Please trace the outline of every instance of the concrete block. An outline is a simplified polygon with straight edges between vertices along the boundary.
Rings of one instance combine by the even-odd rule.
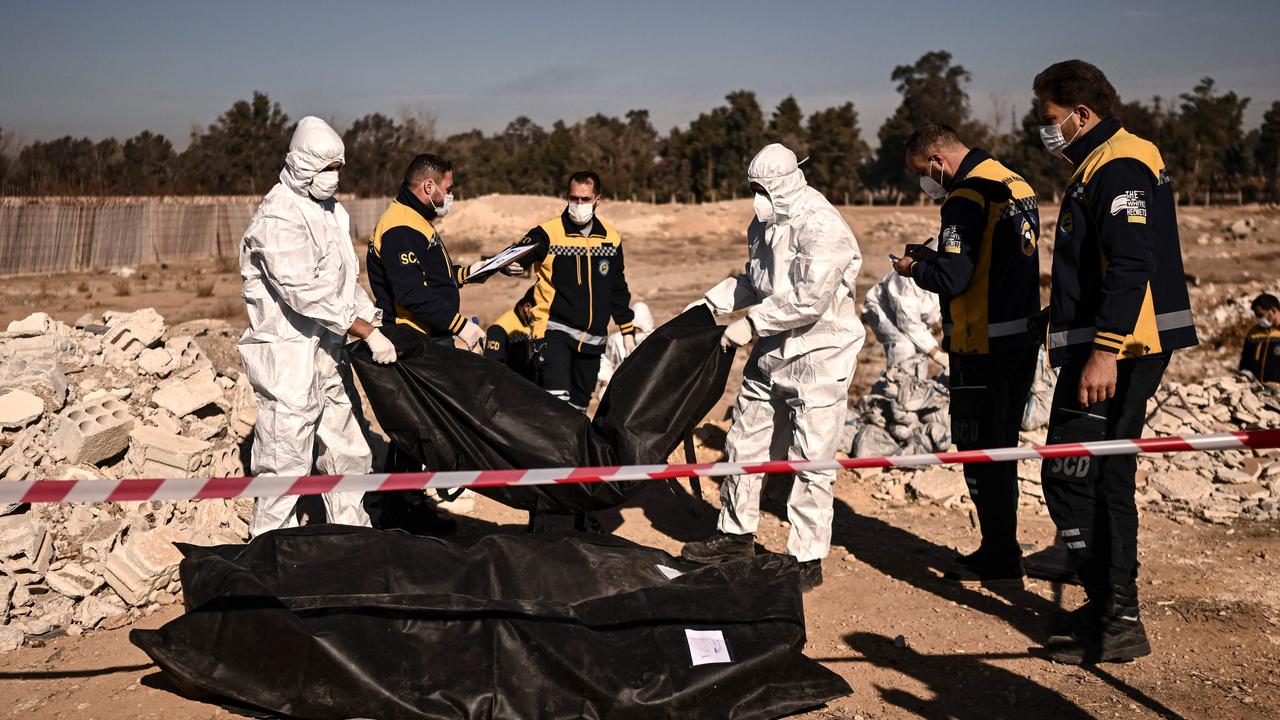
[[[104,574],[106,583],[129,605],[135,606],[145,601],[154,592],[164,588],[177,577],[177,568],[183,556],[172,543],[184,541],[178,531],[170,527],[162,527],[155,530],[134,535],[121,547],[112,552],[105,565]]]
[[[176,367],[172,354],[166,348],[149,348],[143,350],[138,357],[138,367],[144,373],[161,377],[168,376]]]
[[[171,412],[178,417],[183,417],[222,399],[222,391],[212,379],[196,379],[165,383],[154,392],[151,399],[152,403]]]
[[[135,419],[124,403],[112,396],[107,396],[75,406],[62,414],[59,428],[54,437],[54,442],[64,453],[70,464],[95,464],[114,456],[124,450],[128,446],[129,434],[135,424]]]
[[[42,399],[24,390],[14,390],[0,395],[0,429],[11,430],[23,428],[39,419],[44,413],[44,403]]]
[[[71,624],[74,613],[74,601],[69,598],[55,594],[46,594],[44,600],[38,601],[33,608],[31,614],[21,620],[12,622],[11,626],[15,627],[28,635],[42,635],[60,627],[65,627]]]
[[[54,591],[71,598],[83,598],[90,595],[104,585],[103,579],[76,563],[69,563],[60,569],[48,572],[43,581]]]
[[[212,444],[204,441],[172,434],[158,428],[143,426],[132,431],[128,459],[131,467],[145,477],[182,477],[194,475],[210,468],[213,462]]]
[[[212,365],[211,361],[201,347],[192,336],[185,335],[171,338],[165,343],[165,347],[174,359],[177,368],[183,368],[197,364]]]

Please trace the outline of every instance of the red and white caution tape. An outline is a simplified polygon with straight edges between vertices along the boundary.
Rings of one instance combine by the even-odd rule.
[[[1174,436],[898,456],[837,459],[814,461],[771,461],[759,463],[722,463],[405,473],[388,474],[236,477],[218,478],[51,480],[0,482],[0,503],[38,503],[209,499],[319,494],[324,493],[466,488],[629,481],[694,477],[868,468],[916,467],[949,464],[1175,452],[1280,448],[1280,428],[1182,437]]]

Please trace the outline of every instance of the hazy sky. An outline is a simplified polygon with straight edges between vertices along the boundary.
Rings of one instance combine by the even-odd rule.
[[[521,113],[546,126],[559,117],[571,122],[596,112],[620,115],[631,108],[648,108],[659,131],[685,124],[736,88],[756,90],[767,112],[784,96],[794,93],[806,113],[852,99],[861,114],[864,138],[875,144],[875,130],[899,101],[889,74],[929,50],[946,49],[974,75],[969,89],[975,115],[990,120],[995,105],[1026,112],[1033,73],[1057,60],[1080,56],[1102,66],[1124,98],[1175,97],[1205,75],[1252,99],[1245,122],[1251,128],[1280,93],[1280,1],[1210,2],[1128,0],[1057,2],[757,2],[746,0],[523,2],[199,2],[138,0],[118,3],[0,0],[0,126],[28,141],[65,135],[124,138],[146,128],[166,134],[181,148],[194,124],[207,124],[236,100],[264,90],[294,119],[311,113],[345,124],[366,113],[424,109],[434,113],[444,134],[477,127],[492,133]]]

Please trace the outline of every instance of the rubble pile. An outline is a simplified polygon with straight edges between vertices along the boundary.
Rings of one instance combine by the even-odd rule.
[[[895,366],[887,368],[872,386],[869,393],[857,399],[850,409],[840,447],[851,448],[855,457],[906,455],[944,451],[951,445],[948,387],[944,382],[929,376],[930,362],[921,355]]]
[[[0,481],[242,475],[241,447],[256,421],[256,405],[246,376],[219,374],[192,335],[171,335],[160,314],[149,308],[130,313],[107,312],[104,317],[85,316],[72,327],[39,313],[11,323],[0,336]],[[179,598],[177,566],[181,556],[172,543],[221,544],[245,541],[250,501],[207,501],[107,503],[24,506],[0,505],[0,651],[15,649],[28,637],[57,631],[77,635],[93,628],[116,628]]]
[[[1144,455],[1138,459],[1137,502],[1144,510],[1164,513],[1181,522],[1200,520],[1224,524],[1237,520],[1280,520],[1280,453],[1269,449]],[[945,384],[923,376],[928,366],[912,362],[887,370],[869,393],[852,404],[843,445],[856,457],[926,453],[950,450],[948,396]],[[1244,374],[1193,384],[1165,383],[1148,405],[1148,436],[1206,434],[1230,431],[1280,427],[1280,385],[1264,385]],[[860,478],[873,484],[873,498],[896,503],[921,502],[949,507],[972,506],[961,471],[957,466],[938,466],[922,469],[896,468],[892,473],[877,469],[856,471]],[[1047,514],[1040,482],[1040,461],[1021,461],[1018,470],[1021,502]],[[1047,412],[1027,412],[1020,439],[1022,445],[1045,444]],[[1047,400],[1051,395],[1051,384],[1042,388],[1038,377],[1036,397]]]

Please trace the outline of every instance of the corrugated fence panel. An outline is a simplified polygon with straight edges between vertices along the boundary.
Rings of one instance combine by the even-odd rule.
[[[92,212],[92,219],[87,267],[97,268],[137,265],[146,261],[148,212],[147,205],[116,205],[94,208],[83,208]]]
[[[182,200],[167,199],[90,202],[31,201],[0,205],[0,276],[114,268],[120,266],[221,257],[237,257],[240,240],[258,206],[256,199],[242,198]],[[388,201],[381,199],[353,199],[343,203],[351,218],[351,236],[356,249],[363,249]]]

